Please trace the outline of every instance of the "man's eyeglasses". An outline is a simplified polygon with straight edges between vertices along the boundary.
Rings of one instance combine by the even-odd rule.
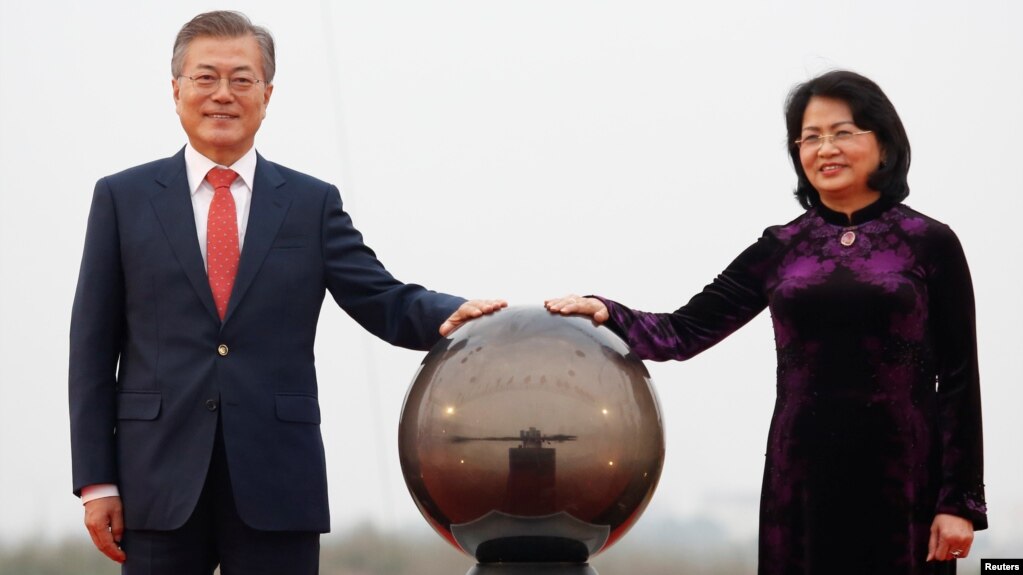
[[[265,81],[257,79],[253,76],[244,74],[239,74],[224,78],[211,74],[199,74],[194,76],[181,75],[180,78],[186,78],[190,80],[195,90],[200,93],[207,94],[215,92],[219,87],[222,81],[227,80],[230,91],[235,94],[243,94],[249,92],[254,89],[257,85],[262,84],[266,85]]]
[[[868,130],[855,132],[842,130],[828,136],[824,134],[818,135],[810,135],[794,142],[797,147],[802,151],[820,149],[826,140],[839,148],[844,144],[851,142],[855,136],[872,133],[872,130]]]

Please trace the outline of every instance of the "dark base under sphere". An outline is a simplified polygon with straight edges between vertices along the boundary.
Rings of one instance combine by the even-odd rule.
[[[477,558],[482,564],[563,562],[580,563],[612,545],[630,528],[651,499],[663,466],[664,442],[660,410],[645,366],[614,333],[586,318],[555,315],[542,308],[512,307],[469,322],[441,341],[425,357],[406,397],[399,429],[399,451],[404,478],[417,505],[432,526],[455,547]]]
[[[532,563],[524,562],[522,563],[478,564],[470,569],[466,575],[598,575],[596,570],[587,564],[547,563]]]

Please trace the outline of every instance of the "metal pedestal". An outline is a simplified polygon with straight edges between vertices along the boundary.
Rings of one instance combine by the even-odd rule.
[[[466,575],[598,575],[597,570],[585,563],[534,563],[492,563],[478,564],[471,568]]]

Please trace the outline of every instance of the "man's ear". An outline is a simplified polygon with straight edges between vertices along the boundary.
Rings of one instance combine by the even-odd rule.
[[[180,84],[177,78],[172,78],[172,96],[175,104],[175,108],[176,112],[180,115]]]
[[[265,119],[266,112],[266,108],[269,104],[273,90],[274,86],[272,83],[267,85],[264,91],[264,103],[263,116]]]

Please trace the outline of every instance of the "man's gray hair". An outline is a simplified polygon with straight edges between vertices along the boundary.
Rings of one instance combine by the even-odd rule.
[[[247,15],[234,11],[214,11],[197,15],[181,28],[175,41],[171,63],[173,78],[182,76],[186,51],[193,40],[200,37],[229,38],[237,38],[252,35],[256,40],[262,54],[264,79],[267,84],[272,83],[275,72],[275,49],[273,37],[267,28],[253,25]]]

